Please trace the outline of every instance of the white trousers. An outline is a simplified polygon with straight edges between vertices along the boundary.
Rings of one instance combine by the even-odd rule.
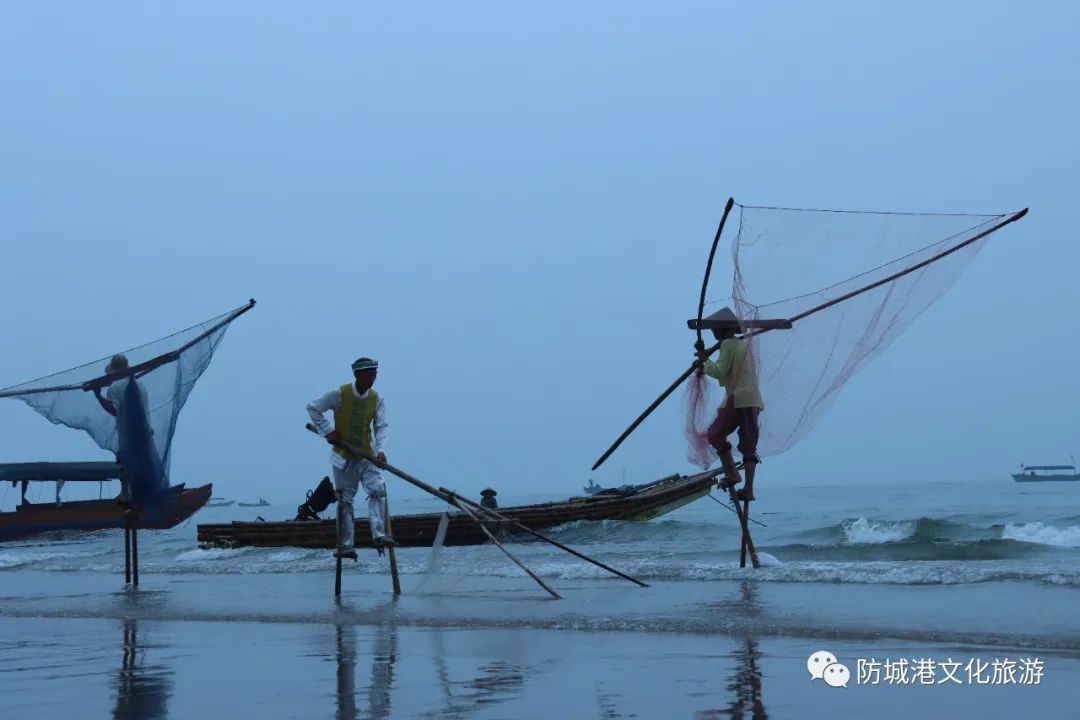
[[[360,459],[348,462],[344,468],[333,467],[337,500],[337,525],[338,547],[342,549],[354,548],[355,539],[354,516],[354,499],[360,485],[364,488],[368,498],[369,519],[373,538],[377,540],[386,536],[384,515],[385,485],[380,469],[370,461]]]

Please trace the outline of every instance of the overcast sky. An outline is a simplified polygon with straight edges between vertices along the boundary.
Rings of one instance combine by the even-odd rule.
[[[326,447],[303,430],[306,402],[350,378],[349,363],[360,354],[377,358],[390,421],[389,460],[423,478],[471,493],[490,483],[504,494],[567,496],[587,481],[592,461],[692,359],[691,318],[715,225],[729,194],[745,204],[940,212],[1003,212],[1031,206],[1030,216],[995,237],[955,288],[846,389],[822,423],[799,446],[761,466],[758,495],[806,484],[942,478],[1001,484],[1021,464],[1065,462],[1080,446],[1076,421],[1080,246],[1076,238],[1080,5],[1067,2],[739,3],[540,3],[3,3],[0,10],[0,300],[5,308],[0,387],[58,371],[167,334],[256,298],[259,306],[233,326],[181,415],[173,452],[173,482],[214,483],[218,496],[296,501],[327,471]],[[677,395],[650,418],[593,478],[606,485],[689,471]],[[20,402],[0,402],[4,461],[100,458],[103,454],[79,433],[51,426]],[[727,251],[721,253],[712,286],[731,285]]]

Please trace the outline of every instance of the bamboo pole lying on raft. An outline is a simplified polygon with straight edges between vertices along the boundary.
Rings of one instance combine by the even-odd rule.
[[[575,556],[643,587],[649,586],[645,583],[529,528],[519,521],[508,518],[446,488],[437,488],[385,462],[381,463],[369,453],[346,443],[337,443],[344,449],[375,464],[424,491],[452,505],[461,502],[500,522],[510,523],[519,529]],[[305,427],[314,434],[319,434],[313,424],[309,423]]]

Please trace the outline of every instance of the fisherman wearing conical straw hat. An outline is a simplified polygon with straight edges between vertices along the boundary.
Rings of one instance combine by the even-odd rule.
[[[734,467],[728,436],[737,431],[739,440],[737,447],[744,462],[745,485],[738,495],[740,499],[754,500],[753,484],[757,465],[761,462],[757,452],[759,432],[758,413],[765,408],[745,339],[739,336],[739,321],[734,312],[726,307],[706,318],[725,327],[713,330],[714,337],[721,342],[718,359],[714,362],[702,353],[703,371],[707,376],[717,379],[725,388],[726,394],[724,403],[718,411],[717,417],[708,429],[708,440],[724,462],[725,468]],[[729,475],[719,485],[726,490],[737,482],[737,476]]]

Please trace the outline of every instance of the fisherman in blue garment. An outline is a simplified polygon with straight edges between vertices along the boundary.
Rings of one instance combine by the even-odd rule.
[[[141,402],[141,412],[148,413],[149,407],[147,392],[143,384],[133,377],[126,377],[115,381],[108,385],[106,395],[102,396],[100,386],[95,386],[93,390],[95,397],[103,409],[116,418],[117,432],[117,447],[116,456],[117,462],[123,465],[133,464],[130,434],[124,430],[130,426],[131,403],[126,401],[126,395],[129,383],[135,383]],[[105,369],[106,375],[122,372],[129,368],[129,362],[125,354],[119,353],[111,358]],[[120,496],[116,499],[120,502],[129,502],[132,497],[127,477],[122,477]]]
[[[377,549],[396,545],[395,540],[387,534],[384,513],[385,485],[379,466],[361,457],[357,457],[336,443],[342,442],[376,456],[378,463],[386,462],[385,448],[387,423],[384,400],[373,388],[379,363],[363,356],[352,363],[354,382],[345,384],[328,392],[307,405],[308,414],[319,433],[332,445],[331,459],[337,497],[337,557],[356,560],[353,500],[359,487],[363,486],[367,495],[370,524],[374,544]],[[335,413],[333,427],[326,419],[324,413],[331,410]]]

